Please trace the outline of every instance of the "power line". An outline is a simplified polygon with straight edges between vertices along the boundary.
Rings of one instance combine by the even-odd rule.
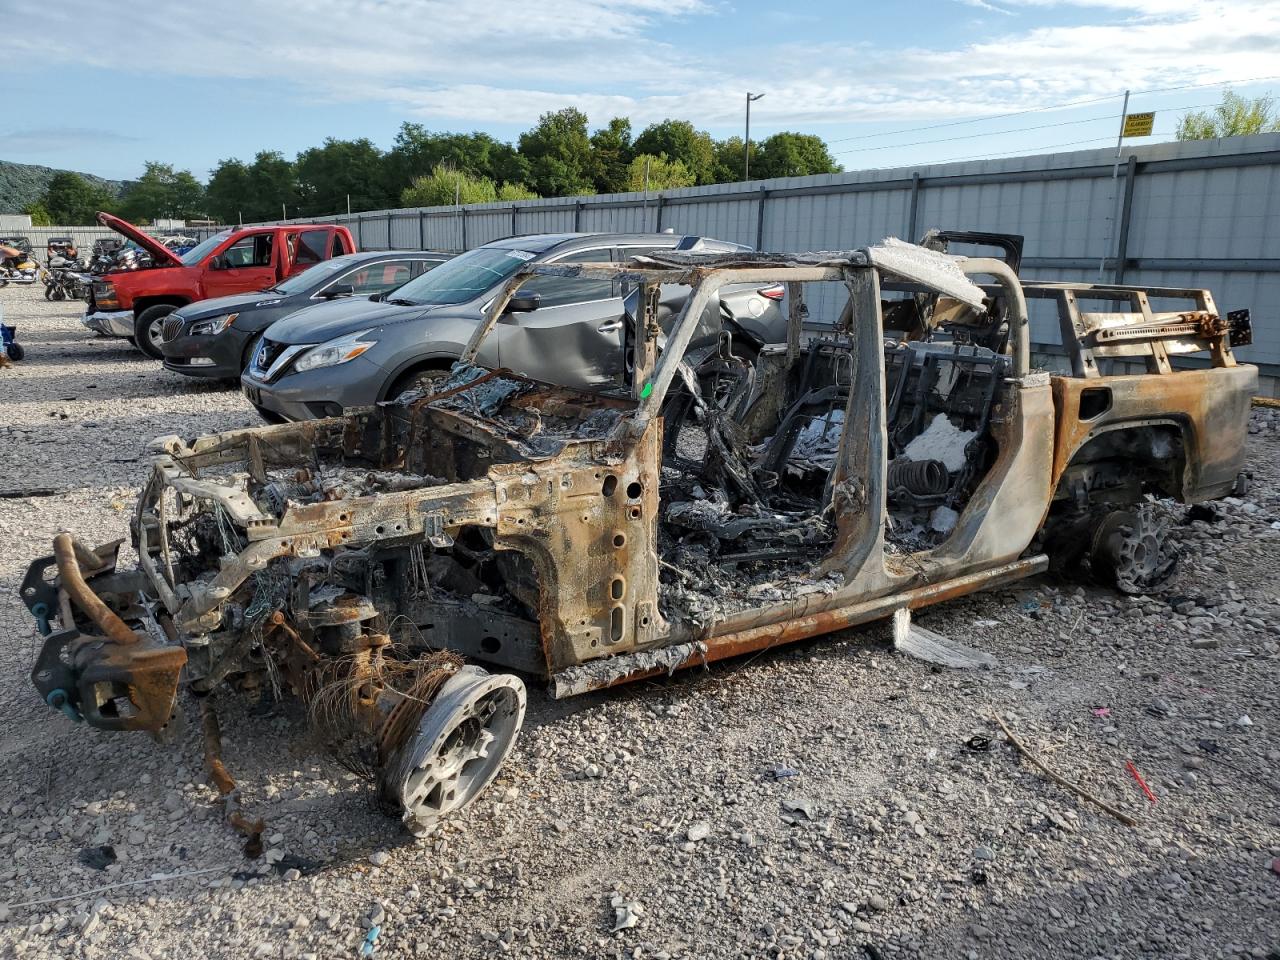
[[[1109,142],[1115,140],[1114,135],[1106,136],[1024,148],[1019,148],[980,155],[947,158],[929,161],[930,164],[942,164],[969,160],[986,159],[1019,155],[1019,150],[1023,150],[1030,155],[1063,147],[1102,142]]]
[[[1029,156],[1061,147],[1074,146],[1102,142],[1109,143],[1114,142],[1116,135],[1112,134],[1107,136],[1025,148],[1013,148],[1009,150],[980,155],[945,158],[929,161],[930,164],[942,164],[972,160],[1001,158],[1019,156]],[[1166,136],[1170,134],[1153,134],[1153,136]]]
[[[829,144],[847,142],[948,127],[1018,116],[1103,102],[1120,98],[1120,93],[1102,97],[1071,101],[1062,103],[1004,113],[883,132],[851,136],[828,141]],[[1136,96],[1215,86],[1241,85],[1272,80],[1280,80],[1280,76],[1262,77],[1221,81],[1133,91],[1131,95]]]
[[[1026,127],[1013,128],[999,131],[991,131],[920,141],[854,148],[836,152],[832,156],[842,156],[850,153],[876,151],[986,137],[992,137],[1071,125],[1117,120],[1114,114],[1107,114],[1082,119],[1057,122]],[[1192,104],[1161,108],[1163,112],[1199,109],[1218,105],[1213,103]]]

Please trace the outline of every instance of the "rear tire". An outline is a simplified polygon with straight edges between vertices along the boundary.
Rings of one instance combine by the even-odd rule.
[[[150,358],[159,360],[164,358],[160,348],[164,318],[178,308],[172,304],[159,304],[143,310],[136,318],[134,328],[134,340],[137,347]]]
[[[15,342],[11,342],[6,351],[10,359],[14,361],[21,361],[26,357],[25,350],[21,345]]]

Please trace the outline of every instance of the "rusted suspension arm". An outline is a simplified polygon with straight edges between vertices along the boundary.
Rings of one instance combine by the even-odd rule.
[[[77,545],[71,533],[63,532],[56,535],[53,542],[54,554],[62,586],[74,604],[92,620],[114,644],[131,645],[138,643],[138,636],[93,591],[84,580],[77,557],[80,552],[86,552],[82,546],[77,551]]]

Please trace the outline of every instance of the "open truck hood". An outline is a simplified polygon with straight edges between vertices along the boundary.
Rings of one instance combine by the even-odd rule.
[[[155,239],[127,221],[105,212],[98,212],[97,219],[101,225],[110,229],[133,241],[148,252],[157,266],[176,266],[180,267],[184,265],[178,255]]]

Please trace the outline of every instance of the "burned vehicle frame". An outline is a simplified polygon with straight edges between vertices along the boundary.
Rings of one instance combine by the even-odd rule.
[[[205,703],[209,763],[220,770],[211,696],[226,684],[267,697],[298,696],[320,736],[348,767],[365,773],[413,832],[421,833],[484,789],[511,748],[525,712],[525,684],[513,673],[488,673],[472,660],[546,679],[552,696],[565,697],[838,630],[1045,571],[1056,543],[1090,542],[1082,560],[1139,590],[1166,574],[1160,546],[1133,513],[1149,491],[1192,502],[1230,492],[1240,465],[1255,372],[1230,354],[1241,324],[1219,321],[1207,293],[1022,283],[1010,263],[888,241],[859,251],[825,254],[648,255],[625,266],[544,263],[521,268],[497,298],[446,382],[340,418],[247,429],[196,439],[163,438],[131,524],[138,569],[116,571],[117,543],[91,550],[62,533],[52,556],[35,561],[20,591],[47,636],[31,679],[47,703],[103,729],[169,730],[181,682]],[[537,275],[603,277],[635,285],[624,378],[613,391],[584,393],[473,365],[479,347],[522,283]],[[786,284],[789,338],[746,363],[726,336],[708,356],[687,351],[723,284]],[[1058,301],[1078,371],[1057,377],[1031,368],[1026,293]],[[1099,376],[1096,362],[1122,340],[1128,355],[1150,354],[1149,374]],[[842,307],[829,335],[806,336],[807,306],[834,292]],[[658,323],[660,287],[675,283],[693,288],[673,326]],[[1132,299],[1135,313],[1081,314],[1078,299]],[[1208,350],[1213,367],[1173,372],[1168,353]],[[1195,311],[1152,314],[1147,297],[1198,297]],[[1087,398],[1089,389],[1107,389],[1107,403]]]

